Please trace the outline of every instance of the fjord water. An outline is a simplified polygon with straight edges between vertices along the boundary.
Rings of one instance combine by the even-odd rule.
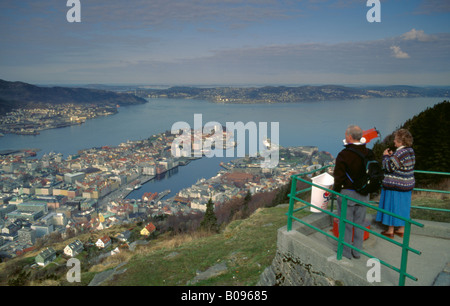
[[[120,107],[117,114],[88,121],[81,125],[43,131],[38,136],[28,136],[8,134],[0,138],[0,146],[2,150],[8,149],[39,148],[38,157],[50,152],[63,153],[65,157],[82,149],[104,146],[115,146],[128,140],[141,140],[170,129],[174,123],[180,121],[186,122],[194,128],[194,114],[202,114],[202,125],[214,120],[225,126],[227,122],[267,122],[269,127],[271,122],[279,122],[279,140],[281,146],[316,146],[322,151],[329,151],[334,157],[342,148],[342,141],[346,127],[350,124],[360,125],[364,129],[377,128],[384,138],[409,119],[435,104],[442,102],[445,98],[385,98],[383,99],[372,99],[270,104],[218,104],[200,100],[164,99],[149,99],[148,103],[134,106]],[[142,188],[141,192],[148,191],[161,191],[169,188],[174,192],[180,185],[190,186],[202,177],[207,178],[214,176],[220,168],[219,162],[227,158],[203,158],[166,175],[165,179],[153,182],[152,190]],[[270,139],[271,132],[267,131]]]

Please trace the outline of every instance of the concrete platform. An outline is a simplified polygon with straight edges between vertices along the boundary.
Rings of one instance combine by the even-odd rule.
[[[293,222],[293,230],[288,233],[286,227],[280,228],[278,234],[278,252],[295,257],[303,266],[307,266],[317,274],[324,275],[340,284],[347,285],[379,285],[396,286],[399,282],[399,273],[381,264],[380,282],[367,282],[367,275],[372,266],[367,264],[369,258],[363,255],[358,259],[350,259],[344,258],[340,261],[336,260],[337,241],[311,229],[298,222]],[[410,247],[423,253],[420,256],[409,251],[407,273],[419,279],[416,281],[406,278],[406,286],[450,286],[450,266],[450,224],[444,223],[415,220],[426,225],[422,228],[412,225],[412,233],[410,241]],[[363,245],[364,251],[400,269],[401,255],[402,248],[374,235],[370,235]],[[302,220],[314,225],[319,228],[332,234],[332,218],[324,213],[310,215]],[[367,220],[371,225],[371,230],[380,233],[385,227],[373,220],[374,216],[368,215]],[[401,242],[401,238],[395,236],[394,240]]]

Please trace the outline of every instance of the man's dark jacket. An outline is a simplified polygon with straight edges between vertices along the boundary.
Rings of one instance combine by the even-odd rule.
[[[344,149],[337,155],[336,162],[334,172],[334,185],[333,190],[340,193],[342,189],[347,189],[354,190],[353,185],[346,173],[354,180],[362,175],[365,171],[365,167],[362,158],[356,153],[349,150]],[[366,144],[360,145],[350,144],[345,146],[348,148],[350,147],[360,151],[365,155],[374,156],[372,151],[366,148]]]

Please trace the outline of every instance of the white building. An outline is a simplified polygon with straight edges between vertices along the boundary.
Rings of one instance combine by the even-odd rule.
[[[111,245],[111,240],[108,236],[104,236],[104,237],[98,239],[96,243],[96,246],[99,248],[105,248]]]
[[[64,254],[71,257],[74,257],[81,253],[84,249],[83,245],[80,240],[75,240],[75,241],[71,243],[64,248]]]

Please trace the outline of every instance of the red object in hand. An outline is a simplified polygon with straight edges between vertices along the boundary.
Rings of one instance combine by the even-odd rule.
[[[363,131],[363,136],[366,140],[366,143],[369,143],[371,140],[380,136],[379,133],[380,132],[375,129],[377,128],[373,128],[365,131]]]

